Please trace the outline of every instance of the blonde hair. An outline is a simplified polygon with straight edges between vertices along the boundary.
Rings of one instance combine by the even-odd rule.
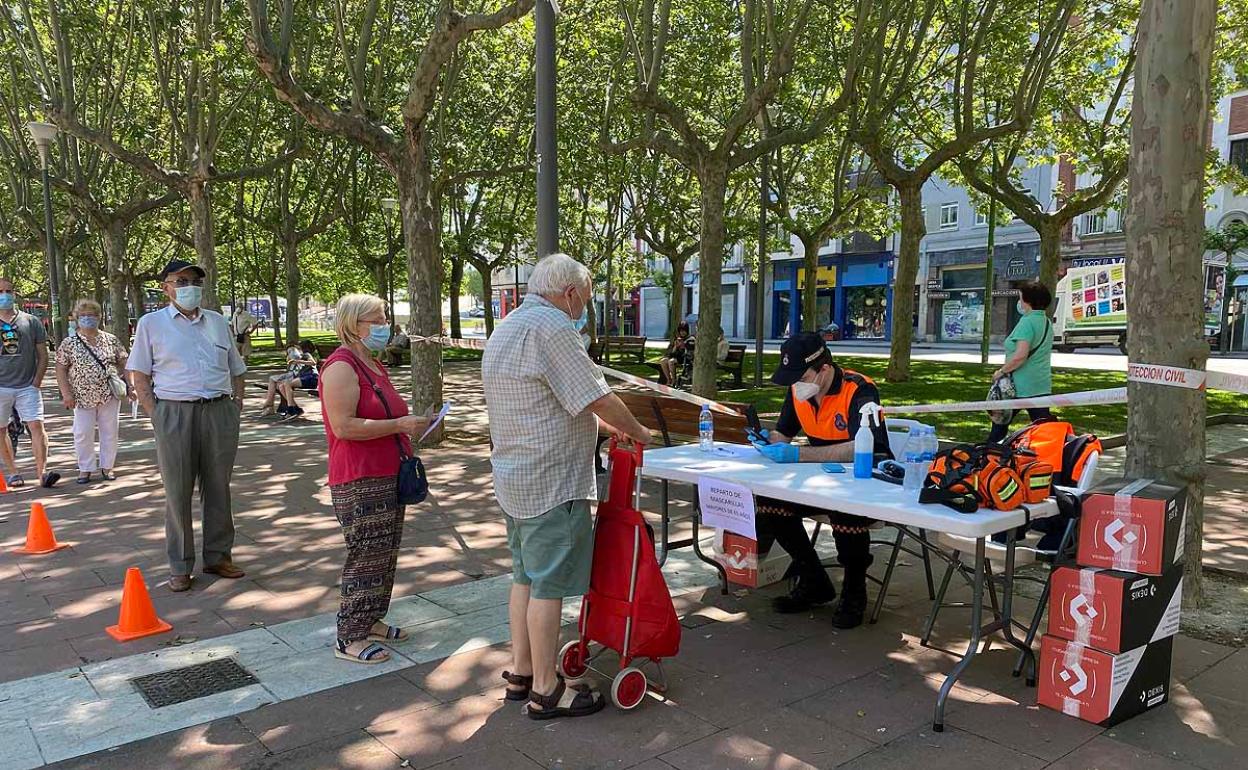
[[[334,326],[335,332],[341,341],[346,344],[358,343],[362,340],[356,332],[360,317],[378,309],[385,311],[385,302],[377,296],[357,293],[344,296],[337,301]]]
[[[75,302],[73,310],[75,314],[81,313],[85,309],[90,310],[94,310],[97,315],[102,315],[103,313],[101,304],[95,300],[90,298],[80,298]]]

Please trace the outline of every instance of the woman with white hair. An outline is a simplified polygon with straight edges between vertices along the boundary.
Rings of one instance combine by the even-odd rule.
[[[102,314],[100,304],[94,300],[85,298],[77,301],[74,307],[78,333],[64,340],[56,349],[56,376],[65,408],[74,411],[73,430],[79,472],[77,483],[88,484],[93,473],[98,472],[103,480],[115,480],[113,471],[117,453],[120,403],[122,398],[135,399],[133,388],[120,374],[125,371],[127,352],[115,335],[100,329]],[[98,454],[96,447],[97,429],[99,438]]]
[[[373,296],[353,293],[338,300],[334,327],[342,345],[326,358],[321,369],[320,391],[328,446],[329,485],[334,512],[342,528],[347,550],[341,581],[341,602],[337,617],[336,657],[354,662],[377,665],[390,659],[390,653],[377,642],[401,642],[409,638],[405,630],[383,623],[391,598],[405,512],[398,499],[397,477],[402,453],[412,452],[409,436],[427,428],[431,416],[409,416],[406,402],[391,383],[385,367],[376,358],[391,337],[383,300]]]

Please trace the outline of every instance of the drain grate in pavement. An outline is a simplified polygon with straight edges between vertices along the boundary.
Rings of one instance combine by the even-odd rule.
[[[131,682],[152,708],[159,708],[259,683],[255,677],[231,657],[134,678]]]

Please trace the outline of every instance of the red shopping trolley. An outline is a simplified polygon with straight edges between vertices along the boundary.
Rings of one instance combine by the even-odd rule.
[[[619,654],[619,671],[612,680],[611,699],[618,708],[629,710],[639,706],[648,688],[663,693],[667,685],[660,660],[676,655],[679,649],[681,628],[664,578],[655,555],[653,536],[638,509],[642,447],[624,451],[612,440],[608,453],[609,486],[607,500],[599,505],[595,524],[593,564],[589,591],[584,597],[578,624],[579,638],[564,645],[558,659],[558,671],[568,679],[583,676],[596,658],[609,648]],[[641,666],[653,663],[659,680],[650,683]],[[590,644],[599,645],[591,653]]]

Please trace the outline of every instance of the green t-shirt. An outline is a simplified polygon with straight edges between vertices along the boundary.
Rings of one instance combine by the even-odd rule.
[[[1022,317],[1005,341],[1004,346],[1007,360],[1013,356],[1019,341],[1028,341],[1029,351],[1033,351],[1023,365],[1012,373],[1018,397],[1031,397],[1051,394],[1052,390],[1051,358],[1053,338],[1051,326],[1044,311],[1032,310]]]

